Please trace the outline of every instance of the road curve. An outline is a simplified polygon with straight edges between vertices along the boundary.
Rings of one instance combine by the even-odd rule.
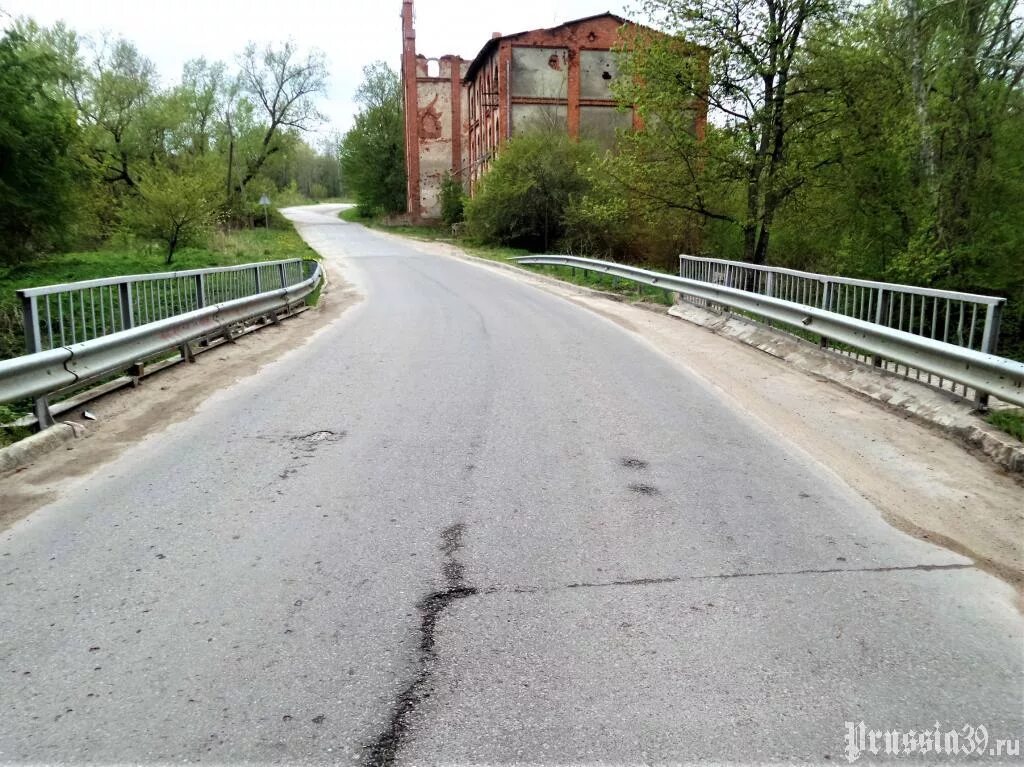
[[[1020,736],[1024,717],[1024,622],[1009,606],[1005,587],[959,556],[891,529],[868,502],[656,352],[623,327],[489,268],[428,254],[333,217],[335,208],[292,211],[309,242],[338,264],[367,297],[304,346],[210,399],[199,411],[100,469],[78,488],[0,535],[0,763],[247,762],[301,764],[756,762],[833,762],[842,759],[846,721],[884,730],[985,725],[992,737]]]

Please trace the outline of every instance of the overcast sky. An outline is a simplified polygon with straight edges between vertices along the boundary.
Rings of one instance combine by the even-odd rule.
[[[287,2],[263,0],[23,0],[0,0],[0,9],[14,17],[29,16],[47,26],[60,19],[80,33],[95,37],[106,31],[127,38],[156,64],[164,84],[177,81],[184,61],[202,56],[212,60],[232,61],[248,41],[264,43],[293,39],[305,49],[318,47],[328,55],[330,76],[328,95],[321,108],[331,122],[327,129],[346,130],[354,110],[351,97],[360,80],[363,65],[382,58],[398,69],[401,45],[401,0],[311,0]],[[629,16],[627,0],[416,0],[417,52],[430,56],[454,53],[471,59],[495,31],[505,34],[550,26],[571,19],[609,11]]]

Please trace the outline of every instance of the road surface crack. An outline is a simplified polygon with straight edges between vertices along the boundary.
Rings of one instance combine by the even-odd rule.
[[[618,586],[639,586],[692,581],[736,579],[743,578],[776,577],[847,573],[879,573],[921,571],[935,571],[971,569],[976,566],[972,564],[945,564],[923,565],[870,567],[858,568],[831,568],[778,571],[745,572],[684,576],[672,576],[653,578],[644,578],[598,582],[582,582],[567,584],[564,588],[598,588]]]
[[[457,552],[461,549],[464,524],[458,523],[443,529],[441,536],[442,542],[440,548],[444,557],[443,571],[447,588],[429,593],[415,605],[420,614],[418,668],[416,676],[398,696],[389,721],[371,745],[366,747],[365,765],[375,767],[391,767],[406,737],[413,714],[420,703],[431,695],[433,690],[432,681],[433,664],[436,659],[435,642],[436,625],[439,617],[453,601],[478,594],[477,588],[465,584],[463,565],[457,560]]]

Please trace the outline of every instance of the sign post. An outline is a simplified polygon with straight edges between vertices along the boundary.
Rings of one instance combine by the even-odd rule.
[[[259,200],[259,204],[264,208],[265,220],[265,227],[268,231],[269,229],[268,207],[269,207],[271,203],[269,197],[264,193]]]

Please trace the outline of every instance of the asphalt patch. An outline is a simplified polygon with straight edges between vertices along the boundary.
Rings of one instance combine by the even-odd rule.
[[[648,484],[640,483],[633,483],[628,486],[631,491],[637,494],[645,496],[656,496],[660,495],[660,490],[656,487]]]
[[[633,457],[628,457],[621,460],[621,465],[626,468],[640,471],[645,470],[649,467],[649,463],[641,459]]]

